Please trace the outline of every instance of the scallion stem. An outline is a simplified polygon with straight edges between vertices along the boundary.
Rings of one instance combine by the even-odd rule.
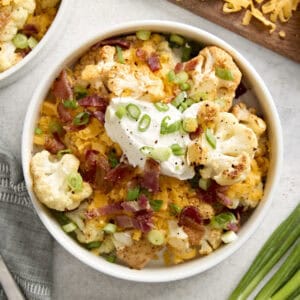
[[[141,118],[138,125],[138,130],[142,132],[146,131],[149,127],[151,123],[151,118],[148,114],[144,114]]]
[[[133,104],[128,104],[126,107],[127,113],[130,118],[136,121],[139,119],[141,112],[140,108],[137,105]]]

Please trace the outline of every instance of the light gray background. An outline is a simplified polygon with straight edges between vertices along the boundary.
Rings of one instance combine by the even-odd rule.
[[[134,283],[112,278],[97,272],[79,262],[69,254],[56,243],[54,249],[53,271],[54,291],[53,299],[173,299],[196,299],[213,300],[226,299],[248,267],[261,246],[273,230],[291,211],[299,201],[300,183],[299,167],[300,161],[300,65],[290,60],[278,55],[199,17],[163,0],[68,0],[70,7],[73,11],[66,28],[62,28],[59,42],[48,47],[48,54],[36,68],[21,79],[10,86],[0,90],[0,129],[1,137],[15,155],[20,159],[21,132],[26,109],[35,88],[49,67],[68,53],[72,47],[76,47],[77,41],[88,38],[97,32],[124,21],[150,19],[171,20],[193,25],[210,32],[222,38],[243,54],[253,65],[264,80],[274,98],[282,122],[284,141],[284,163],[280,182],[277,188],[271,209],[260,227],[251,239],[238,251],[227,260],[210,270],[192,278],[171,283],[157,284]]]

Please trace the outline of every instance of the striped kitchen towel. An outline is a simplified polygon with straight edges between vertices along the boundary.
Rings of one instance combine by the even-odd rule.
[[[21,168],[16,159],[0,144],[0,252],[8,268],[19,285],[26,299],[51,299],[52,273],[52,258],[53,240],[41,223],[37,215],[36,215],[25,186],[22,175]],[[0,284],[0,299],[7,299]]]

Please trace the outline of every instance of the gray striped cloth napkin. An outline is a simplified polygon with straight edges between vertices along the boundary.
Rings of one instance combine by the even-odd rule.
[[[17,161],[2,145],[0,140],[0,252],[8,268],[19,285],[26,299],[41,299],[46,300],[51,298],[52,272],[52,257],[53,241],[35,213],[26,189],[22,176],[21,168]],[[0,283],[0,299],[7,299]]]

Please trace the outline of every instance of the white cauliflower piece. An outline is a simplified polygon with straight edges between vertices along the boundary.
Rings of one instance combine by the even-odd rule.
[[[201,255],[207,255],[214,251],[213,250],[218,248],[220,245],[222,241],[222,230],[218,229],[214,229],[207,226],[205,228],[205,232],[200,242],[199,253]]]
[[[167,243],[177,250],[181,251],[185,250],[189,248],[189,245],[188,236],[184,230],[183,227],[179,226],[178,225],[176,221],[171,220],[171,221],[168,222],[168,236]]]
[[[0,43],[0,72],[2,72],[14,65],[22,59],[22,57],[20,53],[15,53],[16,48],[13,44],[12,42],[3,42],[5,43]]]
[[[249,110],[248,110],[246,105],[243,103],[238,103],[233,107],[232,112],[240,122],[244,124],[253,130],[258,137],[262,135],[266,130],[266,124],[263,119],[260,118]]]
[[[31,160],[31,171],[33,179],[33,188],[38,200],[50,208],[60,211],[71,210],[77,208],[83,200],[89,197],[92,193],[92,188],[87,182],[83,182],[81,191],[76,192],[71,190],[68,185],[67,178],[69,174],[77,174],[80,162],[73,154],[65,154],[59,161],[52,159],[50,153],[44,149],[43,151],[36,153]]]
[[[202,49],[196,58],[192,58],[193,62],[197,61],[196,66],[191,70],[187,70],[193,82],[189,95],[193,98],[194,97],[198,98],[201,96],[204,100],[215,101],[219,104],[222,111],[228,111],[232,105],[232,101],[235,95],[235,91],[239,84],[241,79],[241,73],[240,71],[229,54],[220,48],[213,46]],[[231,72],[234,80],[226,80],[222,79],[216,75],[216,68],[225,69]],[[189,62],[185,65],[188,66]]]
[[[221,185],[230,185],[244,180],[250,171],[251,167],[251,161],[253,158],[258,145],[257,138],[253,130],[240,123],[232,113],[222,112],[217,115],[214,115],[214,125],[210,129],[216,142],[215,149],[209,142],[205,132],[188,147],[187,157],[190,164],[202,165],[200,172],[201,176],[206,179],[211,178]]]

